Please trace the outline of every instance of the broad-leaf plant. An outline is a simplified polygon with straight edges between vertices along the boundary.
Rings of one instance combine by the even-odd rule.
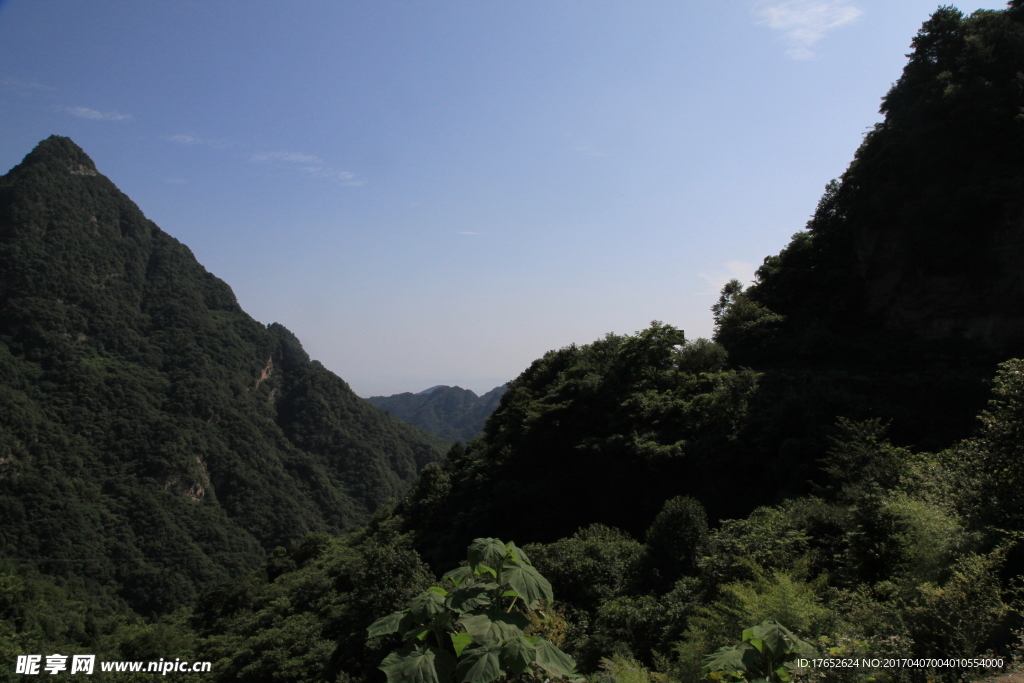
[[[388,683],[489,683],[507,674],[519,678],[534,674],[550,679],[575,678],[575,661],[549,641],[539,635],[528,635],[529,615],[550,605],[553,599],[551,585],[532,565],[526,554],[512,542],[505,543],[493,538],[477,538],[468,547],[468,564],[445,573],[441,586],[432,587],[415,597],[406,608],[379,619],[368,628],[369,637],[397,633],[405,640],[402,647],[386,657],[379,667],[387,675]]]
[[[768,620],[758,625],[744,630],[741,636],[742,642],[737,645],[723,647],[713,654],[706,656],[702,672],[706,678],[715,681],[744,681],[748,683],[782,683],[791,680],[793,673],[800,669],[798,659],[812,659],[818,656],[817,652],[808,644],[775,620]]]

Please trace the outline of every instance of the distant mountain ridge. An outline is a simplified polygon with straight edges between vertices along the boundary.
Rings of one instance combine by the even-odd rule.
[[[452,442],[467,441],[481,434],[487,418],[496,408],[508,385],[501,385],[480,396],[469,390],[456,386],[436,385],[418,393],[407,392],[390,396],[374,396],[366,399],[370,404],[387,411],[392,415],[417,427]]]
[[[0,521],[0,555],[82,584],[106,587],[141,613],[161,612],[191,600],[208,581],[256,567],[267,550],[312,531],[335,532],[366,521],[380,505],[403,494],[425,464],[442,458],[445,442],[384,414],[357,397],[345,382],[306,355],[297,339],[279,323],[264,327],[241,310],[229,286],[205,270],[186,247],[147,220],[135,204],[98,171],[90,158],[68,138],[51,136],[0,180]]]

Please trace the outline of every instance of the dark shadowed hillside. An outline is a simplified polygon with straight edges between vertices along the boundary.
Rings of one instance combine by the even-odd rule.
[[[926,23],[913,41],[913,51],[900,79],[881,101],[884,120],[868,133],[843,177],[830,183],[810,222],[779,255],[766,259],[747,298],[782,319],[757,318],[752,309],[745,307],[746,328],[762,327],[756,337],[776,354],[804,331],[814,330],[828,343],[827,333],[870,328],[909,333],[913,338],[977,344],[1002,356],[1024,353],[1024,121],[1021,117],[1021,69],[1024,64],[1024,7],[1013,1],[1006,11],[980,11],[968,18],[952,7],[942,7]]]
[[[401,495],[424,465],[441,457],[443,442],[382,413],[354,395],[346,383],[307,356],[296,338],[281,325],[262,326],[240,309],[230,288],[203,268],[186,247],[160,230],[104,176],[70,139],[53,136],[42,143],[0,181],[0,520],[0,554],[72,580],[111,589],[141,612],[159,611],[195,598],[196,587],[212,579],[255,567],[266,549],[312,531],[338,531],[365,520],[381,503]]]

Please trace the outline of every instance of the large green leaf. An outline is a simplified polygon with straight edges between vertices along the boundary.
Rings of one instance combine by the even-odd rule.
[[[537,652],[536,646],[523,636],[506,640],[502,645],[500,659],[503,668],[517,676],[521,675],[529,665],[536,660]]]
[[[712,674],[716,672],[735,673],[742,673],[754,670],[763,657],[759,651],[747,641],[738,645],[721,647],[715,653],[705,656],[702,671],[706,674]]]
[[[476,576],[471,568],[467,566],[463,566],[447,572],[443,575],[442,579],[450,579],[455,585],[457,587],[461,586],[464,582],[470,581],[474,581]]]
[[[401,610],[379,619],[369,626],[367,630],[370,637],[387,634],[408,629],[411,624],[411,618],[407,610]]]
[[[506,551],[505,544],[499,540],[494,538],[477,538],[470,545],[467,551],[467,555],[470,568],[475,572],[481,563],[495,570],[506,555]]]
[[[798,654],[805,656],[813,656],[817,654],[811,646],[773,619],[742,631],[742,641],[748,642],[764,654],[768,656],[774,661],[785,659],[787,655]]]
[[[499,644],[478,646],[464,651],[463,656],[459,659],[456,671],[456,682],[461,683],[489,683],[505,673],[501,666],[500,657],[501,648]]]
[[[492,608],[485,611],[479,611],[465,615],[458,620],[476,642],[484,645],[499,644],[508,639],[523,636],[523,631],[529,623],[524,615],[517,613],[508,613]]]
[[[481,583],[463,588],[456,589],[450,593],[446,601],[448,607],[461,613],[469,612],[483,606],[491,604],[490,594],[500,587],[496,583]]]
[[[791,634],[786,628],[773,621],[767,621],[755,626],[744,630],[741,637],[742,641],[750,643],[760,652],[774,659],[779,659],[787,652]]]
[[[462,651],[473,642],[472,637],[467,633],[464,632],[460,633],[448,633],[454,648],[457,657],[461,656]]]
[[[532,565],[532,563],[526,554],[522,549],[517,547],[512,541],[506,543],[506,551],[511,558],[513,560],[522,564]]]
[[[426,647],[422,645],[408,645],[387,656],[378,668],[387,675],[388,683],[449,683],[456,664],[455,659],[450,653],[433,647]]]
[[[529,608],[536,608],[541,600],[552,601],[553,593],[550,583],[532,566],[515,562],[511,562],[503,568],[502,579],[512,587]]]
[[[445,604],[445,597],[434,591],[428,590],[421,593],[410,602],[409,612],[412,618],[418,623],[424,623],[432,620],[434,616],[446,611]]]
[[[556,676],[570,676],[574,674],[576,665],[574,659],[562,651],[548,640],[539,637],[536,641],[536,653],[535,662],[549,673]]]

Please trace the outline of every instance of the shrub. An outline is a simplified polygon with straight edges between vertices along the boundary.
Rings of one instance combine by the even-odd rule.
[[[460,683],[489,683],[503,676],[521,677],[539,671],[557,678],[572,677],[576,662],[544,637],[527,635],[530,613],[539,611],[553,599],[550,583],[533,567],[526,554],[512,543],[505,543],[493,538],[478,538],[468,547],[468,565],[448,572],[444,577],[452,590],[434,586],[416,596],[406,608],[379,619],[367,629],[370,637],[398,632],[405,642],[403,646],[386,657],[379,667],[387,675],[389,683],[453,682]]]

